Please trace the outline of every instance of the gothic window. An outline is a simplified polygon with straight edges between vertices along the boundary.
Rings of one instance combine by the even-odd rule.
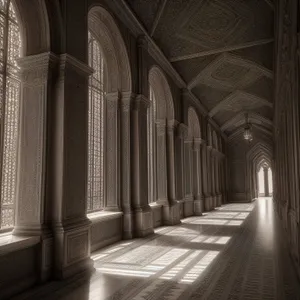
[[[93,68],[94,72],[90,77],[89,88],[89,94],[88,131],[89,129],[88,138],[88,184],[87,207],[87,211],[88,213],[101,210],[104,206],[104,129],[104,95],[105,97],[104,88],[104,60],[102,51],[98,42],[91,32],[88,33],[89,57],[89,65]]]
[[[20,52],[21,44],[19,28],[15,12],[12,4],[10,0],[0,0],[0,95],[0,175],[1,190],[0,211],[0,231],[13,228],[14,222],[14,212],[16,185],[17,151],[19,103],[20,93],[20,82],[17,74],[19,69],[17,64],[17,60],[20,56]]]

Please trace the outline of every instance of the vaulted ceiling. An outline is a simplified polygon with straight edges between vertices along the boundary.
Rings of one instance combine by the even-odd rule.
[[[274,11],[273,0],[132,0],[126,0],[129,6],[171,63],[187,84],[188,89],[199,99],[209,112],[209,116],[217,122],[223,132],[229,136],[234,134],[245,122],[244,112],[249,113],[249,118],[258,130],[271,132],[272,128],[273,104],[273,62],[274,30],[273,25]]]

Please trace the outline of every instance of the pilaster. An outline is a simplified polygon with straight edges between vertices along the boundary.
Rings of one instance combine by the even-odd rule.
[[[130,239],[134,237],[134,214],[132,205],[131,200],[131,186],[132,172],[133,170],[131,166],[131,126],[130,127],[131,119],[131,111],[133,104],[136,95],[130,92],[123,92],[121,100],[120,117],[120,135],[121,133],[120,142],[120,146],[121,160],[120,164],[121,168],[121,185],[120,189],[121,199],[121,203],[123,214],[123,239]]]
[[[207,186],[208,188],[207,195],[205,198],[205,209],[209,211],[213,209],[213,199],[212,180],[212,146],[207,145],[206,147],[207,161],[206,159],[207,165]]]
[[[47,159],[46,154],[49,147],[49,136],[48,119],[51,96],[51,90],[54,68],[59,58],[53,54],[48,52],[36,55],[25,57],[18,61],[20,68],[22,96],[20,106],[20,119],[18,171],[16,194],[16,204],[15,225],[13,234],[19,236],[39,236],[41,240],[39,250],[41,251],[39,269],[40,281],[46,281],[51,276],[52,254],[54,243],[53,235],[51,231],[51,213],[50,198],[47,192]]]
[[[184,210],[184,216],[187,217],[193,215],[194,211],[194,207],[193,186],[193,180],[192,176],[193,172],[192,157],[192,150],[193,140],[188,137],[187,136],[184,142],[184,165],[185,185],[185,189]]]
[[[193,171],[194,169],[193,177],[194,197],[194,214],[200,216],[202,215],[203,209],[202,193],[201,178],[201,157],[200,153],[201,149],[201,139],[194,139],[193,148]]]
[[[178,122],[173,120],[167,122],[167,141],[166,139],[167,145],[167,178],[168,182],[167,183],[168,191],[167,189],[168,199],[168,207],[164,208],[165,223],[168,225],[175,225],[180,223],[180,206],[178,201],[176,201],[176,197],[175,166],[175,128]]]
[[[133,103],[132,116],[132,128],[131,151],[133,174],[132,190],[133,208],[134,206],[135,234],[138,237],[142,237],[154,232],[153,228],[152,211],[148,203],[148,184],[147,159],[147,111],[149,104],[149,100],[142,95],[138,95]]]
[[[88,110],[88,79],[93,70],[90,67],[68,54],[60,55],[58,79],[55,86],[55,96],[52,100],[53,104],[52,119],[51,119],[53,131],[51,137],[53,146],[49,152],[50,173],[49,196],[51,198],[53,227],[55,245],[54,258],[54,273],[56,278],[63,279],[83,271],[88,271],[92,270],[93,263],[90,257],[90,222],[86,216],[87,174]]]

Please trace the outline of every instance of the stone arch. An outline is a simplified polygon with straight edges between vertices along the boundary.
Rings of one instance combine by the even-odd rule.
[[[19,24],[21,36],[22,43],[21,56],[27,56],[47,52],[51,50],[51,40],[49,18],[47,6],[44,0],[36,1],[12,0],[16,13]]]
[[[201,138],[201,132],[199,119],[197,114],[194,108],[193,107],[189,107],[188,112],[188,134],[189,138]]]
[[[246,179],[247,180],[246,184],[248,191],[248,200],[251,200],[258,197],[258,183],[257,174],[259,167],[262,163],[267,163],[272,170],[273,170],[272,165],[272,150],[271,146],[266,143],[258,142],[248,151],[247,156],[247,173],[248,175]]]
[[[106,92],[118,92],[116,91],[129,92],[132,90],[132,76],[128,53],[122,36],[118,27],[112,16],[107,10],[100,6],[94,6],[89,10],[88,25],[89,29],[98,40],[102,49],[105,60],[106,73],[110,76],[105,76],[106,84]]]
[[[173,99],[170,87],[166,77],[158,66],[153,66],[149,72],[149,83],[154,93],[156,101],[156,114],[155,119],[164,119],[173,120],[175,116],[174,111],[174,106]]]

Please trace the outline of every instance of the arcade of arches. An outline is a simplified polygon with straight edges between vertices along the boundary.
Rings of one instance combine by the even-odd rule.
[[[129,0],[0,0],[0,263],[0,299],[45,299],[45,290],[55,292],[66,286],[80,285],[82,278],[93,278],[72,298],[58,292],[54,299],[151,299],[205,299],[298,299],[300,268],[300,121],[299,116],[300,0],[272,0],[250,1],[239,0],[153,1]],[[253,137],[249,142],[244,139],[244,127],[249,122]],[[260,272],[260,280],[251,283],[251,269]],[[111,274],[101,281],[99,275],[91,275],[95,269],[102,274]],[[108,294],[106,285],[119,287]]]

